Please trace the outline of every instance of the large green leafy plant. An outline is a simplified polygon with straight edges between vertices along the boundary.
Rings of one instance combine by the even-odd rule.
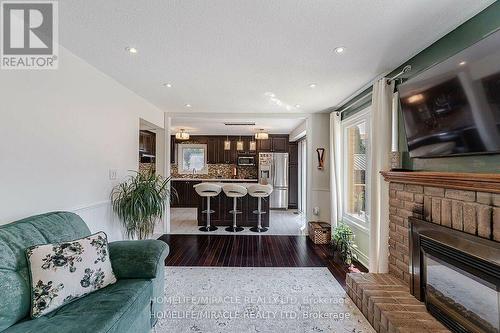
[[[351,266],[353,259],[356,259],[356,255],[352,251],[357,247],[354,243],[354,235],[351,228],[346,224],[340,221],[334,229],[332,237],[332,242],[335,248],[339,253],[344,263]]]
[[[121,220],[125,228],[128,238],[135,238],[144,239],[153,234],[155,223],[162,218],[165,212],[166,199],[175,194],[175,189],[169,188],[168,184],[170,181],[171,177],[165,178],[150,171],[147,172],[136,172],[125,181],[114,187],[111,194],[111,198],[113,210]]]

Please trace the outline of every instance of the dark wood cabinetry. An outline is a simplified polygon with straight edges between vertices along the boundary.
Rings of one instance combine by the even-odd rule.
[[[252,155],[256,154],[256,147],[255,145],[254,150],[250,150],[250,142],[255,141],[254,137],[252,136],[243,136],[245,137],[241,137],[241,141],[243,141],[243,150],[237,152],[239,153],[237,154]]]
[[[274,152],[288,152],[288,135],[286,136],[272,136],[271,139],[271,151]]]
[[[201,183],[201,181],[187,180],[176,180],[171,182],[171,187],[175,188],[177,193],[177,197],[172,198],[171,207],[198,207],[198,202],[199,196],[193,187],[195,185]]]
[[[289,193],[288,200],[289,198],[288,207],[295,210],[298,206],[298,191],[299,193],[298,186],[298,142],[291,142],[288,144],[289,160]]]
[[[139,135],[139,161],[142,163],[154,163],[156,155],[156,133],[145,130],[140,130]]]
[[[257,150],[260,152],[288,152],[288,142],[289,138],[288,135],[271,135],[270,134],[269,139],[263,140],[257,140]]]
[[[215,211],[211,216],[211,224],[218,226],[228,226],[232,225],[233,215],[228,212],[233,209],[233,198],[229,198],[222,191],[219,195],[211,199],[211,209]],[[258,199],[247,195],[244,197],[237,199],[237,209],[243,213],[238,214],[237,223],[239,226],[250,227],[256,226],[258,221],[258,216],[252,212],[258,208]],[[202,214],[201,212],[206,209],[207,200],[198,196],[198,225],[202,226],[206,224],[206,214]],[[262,215],[262,225],[265,227],[269,227],[269,200],[262,200],[262,210],[268,213]]]
[[[211,164],[215,164],[220,163],[219,158],[219,139],[216,137],[210,137],[208,138],[207,149],[207,163]]]
[[[271,150],[271,139],[266,139],[264,140],[257,140],[257,148],[258,152],[270,152]]]
[[[207,144],[207,163],[212,164],[237,164],[238,156],[241,155],[256,155],[260,152],[288,152],[288,135],[270,135],[268,140],[256,140],[251,136],[195,136],[191,136],[189,143],[194,143]],[[183,144],[180,142],[175,140],[175,136],[171,136],[171,154],[170,163],[176,163],[177,159],[177,152],[178,144]],[[241,139],[243,142],[243,150],[237,150],[237,142]],[[224,141],[230,140],[230,150],[224,150]],[[256,141],[256,150],[250,150],[250,142],[255,140]]]
[[[230,164],[236,164],[237,162],[237,158],[236,141],[239,139],[236,137],[231,137],[231,136],[227,138],[222,137],[220,138],[222,142],[222,143],[226,140],[230,140],[230,149],[228,150],[224,150],[224,160],[223,163]],[[222,144],[223,148],[224,149],[224,144],[223,146]]]
[[[175,136],[171,136],[170,141],[170,160],[171,164],[176,163],[177,155],[176,147]]]
[[[139,135],[139,151],[145,153],[149,154],[154,155],[156,150],[156,136],[154,132],[152,132],[145,130],[140,130]]]

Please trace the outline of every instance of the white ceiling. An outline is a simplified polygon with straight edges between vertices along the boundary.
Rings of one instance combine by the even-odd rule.
[[[191,134],[230,135],[252,135],[261,129],[269,133],[276,134],[288,134],[304,120],[304,115],[287,115],[286,118],[281,115],[258,115],[240,114],[234,117],[229,118],[225,115],[218,114],[207,117],[206,113],[200,113],[193,116],[176,116],[172,118],[171,125],[172,133],[184,129]],[[256,124],[251,126],[247,125],[243,126],[226,126],[224,122],[253,122]]]
[[[188,114],[196,112],[227,113],[281,113],[298,112],[304,113],[317,112],[336,105],[377,76],[393,69],[483,9],[495,0],[285,0],[151,0],[147,1],[127,0],[65,0],[59,2],[60,40],[62,45],[153,103],[163,110]],[[124,50],[128,45],[138,48],[138,54],[132,55]],[[347,48],[343,55],[336,55],[333,51],[338,45]],[[281,101],[279,105],[265,93],[272,93]],[[310,83],[317,83],[315,90],[308,87]],[[162,87],[167,82],[173,84],[172,88]],[[184,107],[188,102],[193,108]]]

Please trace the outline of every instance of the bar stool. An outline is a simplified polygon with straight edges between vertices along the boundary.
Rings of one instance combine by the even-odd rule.
[[[258,197],[258,209],[253,211],[253,213],[258,215],[258,225],[249,229],[253,232],[265,232],[269,229],[262,227],[261,218],[263,214],[267,214],[264,211],[263,213],[261,203],[262,198],[269,197],[273,190],[272,186],[268,184],[268,185],[255,184],[248,187],[248,194],[253,197]]]
[[[210,201],[211,197],[215,197],[215,196],[219,195],[222,189],[221,186],[212,183],[208,183],[204,182],[206,183],[201,183],[193,186],[198,195],[202,196],[207,198],[207,209],[202,211],[202,214],[207,214],[206,224],[204,227],[200,227],[199,230],[205,232],[214,231],[218,229],[217,227],[210,224],[210,215],[216,211],[210,209]]]
[[[237,210],[237,199],[243,197],[247,194],[247,189],[241,185],[231,184],[226,184],[222,188],[227,197],[233,197],[233,210],[230,211],[231,214],[233,214],[233,225],[224,229],[227,231],[230,232],[239,232],[245,229],[237,226],[237,214],[241,214],[242,212]]]

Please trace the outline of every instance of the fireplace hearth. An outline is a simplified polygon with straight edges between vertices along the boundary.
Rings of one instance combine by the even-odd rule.
[[[500,332],[500,243],[488,240],[415,218],[410,217],[410,247],[411,291],[414,296],[425,303],[429,312],[454,332]]]

